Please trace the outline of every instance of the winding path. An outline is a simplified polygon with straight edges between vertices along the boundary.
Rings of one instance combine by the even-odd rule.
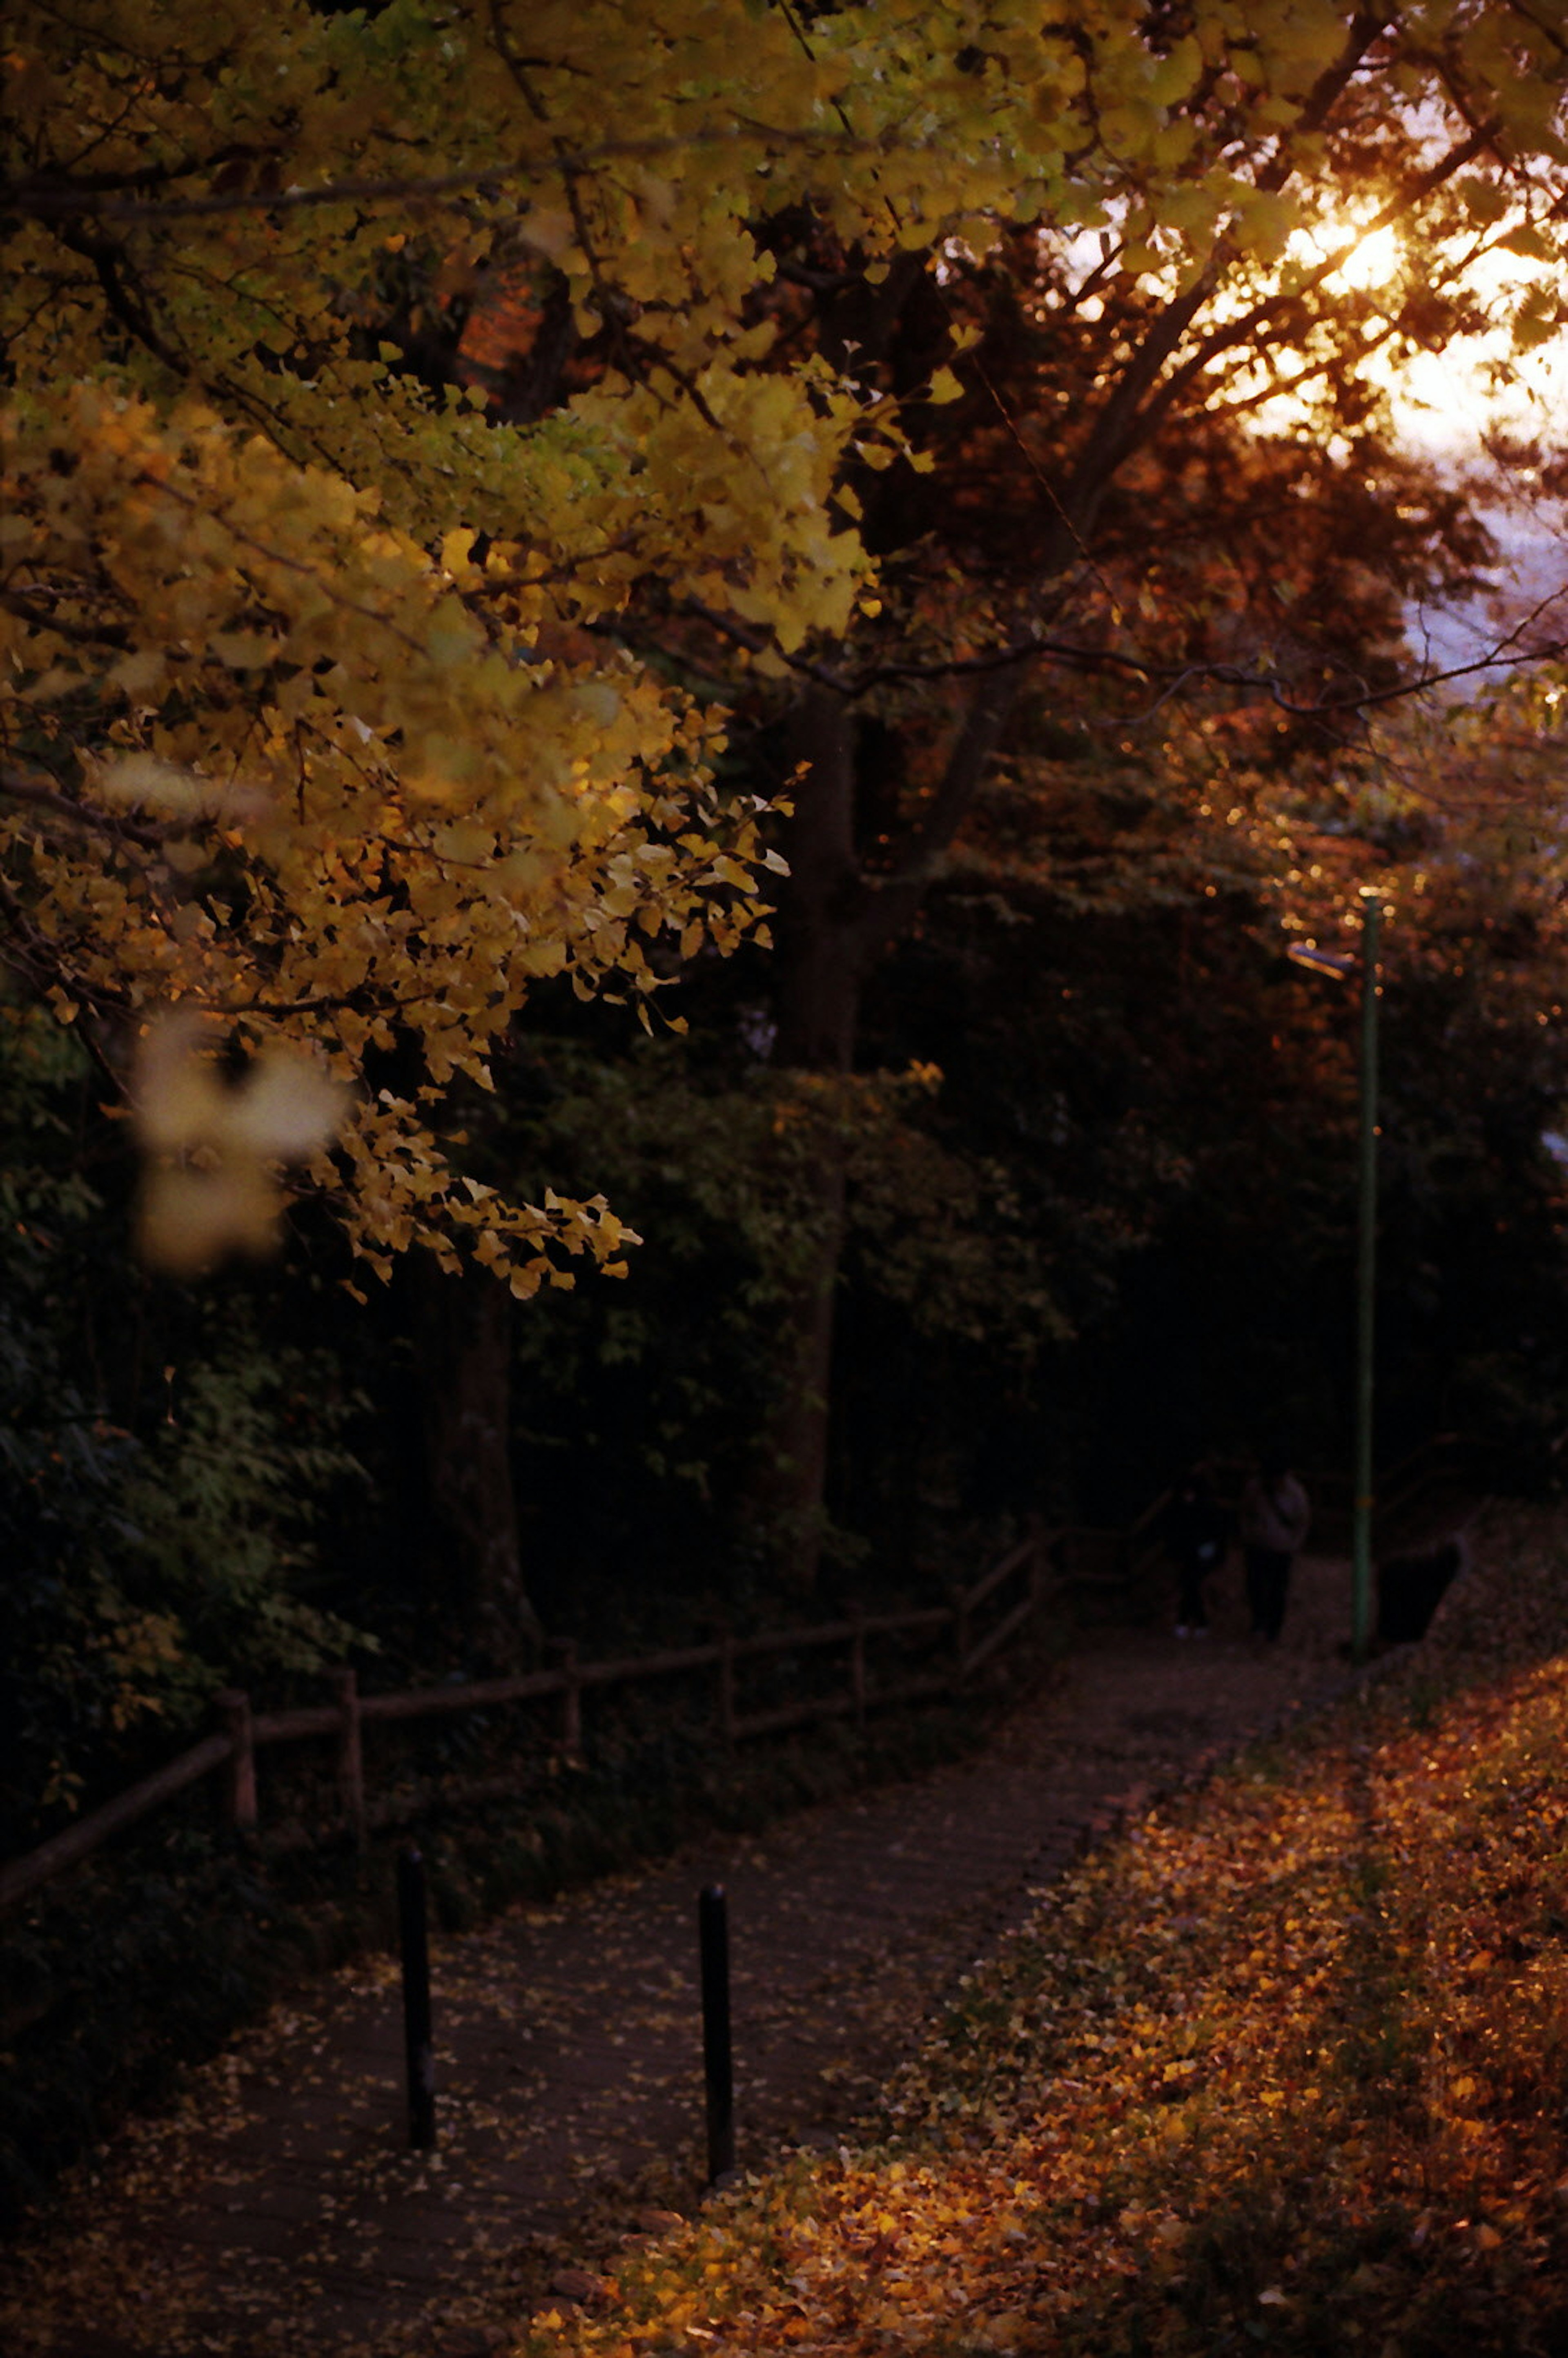
[[[957,1973],[1032,1909],[1063,1866],[1130,1801],[1344,1683],[1350,1576],[1342,1560],[1302,1560],[1282,1644],[1261,1655],[1245,1641],[1232,1565],[1207,1643],[1121,1631],[1085,1639],[1051,1689],[1020,1707],[979,1756],[855,1801],[802,1812],[756,1838],[699,1840],[668,1860],[437,1943],[434,1953],[441,2141],[436,2155],[411,2155],[404,2146],[396,1971],[389,1960],[360,1961],[249,2030],[197,2074],[175,2115],[132,2124],[80,2171],[61,2207],[0,2274],[0,2336],[20,2358],[195,2358],[195,2353],[421,2353],[451,2358],[505,2349],[520,2320],[550,2288],[590,2299],[593,2281],[563,2266],[697,2200],[701,2104],[693,1897],[699,1883],[720,1879],[730,1891],[741,2167],[790,2146],[830,2142],[868,2111]]]

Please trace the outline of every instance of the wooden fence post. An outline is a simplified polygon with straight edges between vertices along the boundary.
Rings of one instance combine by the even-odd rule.
[[[232,1747],[228,1777],[228,1804],[231,1823],[237,1831],[248,1833],[255,1830],[258,1821],[253,1719],[249,1693],[240,1690],[224,1690],[214,1698]]]
[[[332,1673],[341,1721],[339,1741],[338,1771],[341,1805],[358,1843],[363,1844],[367,1832],[362,1755],[362,1715],[355,1668],[347,1665]]]

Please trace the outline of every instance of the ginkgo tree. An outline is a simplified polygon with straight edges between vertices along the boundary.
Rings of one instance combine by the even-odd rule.
[[[480,1087],[539,976],[648,1001],[699,947],[760,936],[784,887],[779,1050],[799,1065],[849,1071],[868,973],[921,905],[1042,664],[1114,663],[1163,688],[1161,602],[1134,636],[1140,553],[1102,540],[1136,462],[1190,416],[1289,406],[1309,442],[1344,436],[1378,349],[1465,330],[1470,264],[1498,245],[1542,265],[1514,308],[1522,341],[1553,332],[1563,165],[1563,9],[1456,0],[1357,6],[1320,0],[941,0],[919,10],[724,0],[395,0],[376,11],[85,0],[67,16],[24,0],[7,23],[4,211],[11,231],[0,622],[5,631],[0,902],[9,967],[82,1036],[137,1109],[149,1162],[147,1244],[188,1270],[271,1233],[287,1166],[330,1196],[372,1267],[414,1243],[532,1291],[576,1251],[618,1268],[625,1234],[602,1201],[514,1203],[463,1166],[448,1091]],[[805,1528],[819,1502],[842,1167],[823,1156],[823,1258],[795,1308],[785,1456]],[[784,880],[755,806],[725,783],[714,671],[776,705],[795,777]],[[980,580],[960,562],[979,410],[1015,454],[1032,546],[1010,577]],[[1004,393],[984,273],[1011,270],[1026,241],[1032,334],[1071,363]],[[1401,296],[1376,317],[1334,277],[1359,240],[1392,228],[1412,257]],[[867,720],[913,749],[882,841],[858,835]],[[489,373],[471,332],[502,288],[531,325],[514,365]]]
[[[5,749],[0,858],[7,958],[138,1101],[157,1178],[146,1207],[148,1243],[186,1268],[268,1230],[279,1162],[331,1192],[372,1264],[416,1239],[450,1262],[460,1240],[527,1293],[565,1247],[617,1266],[622,1235],[602,1204],[514,1205],[458,1173],[441,1138],[440,1098],[455,1076],[478,1083],[538,975],[647,996],[704,941],[726,947],[764,924],[757,816],[714,784],[722,722],[617,633],[632,600],[709,618],[776,674],[872,610],[875,569],[855,522],[872,471],[930,469],[875,346],[943,254],[985,252],[1003,218],[1114,239],[1125,280],[1151,272],[1170,288],[1091,431],[1101,475],[1129,443],[1188,331],[1224,283],[1281,270],[1297,190],[1331,157],[1330,118],[1364,122],[1370,172],[1390,138],[1386,92],[1460,118],[1466,154],[1553,159],[1554,15],[1448,5],[1352,11],[1307,0],[1261,10],[1009,0],[907,11],[708,1],[649,16],[610,0],[400,0],[373,12],[91,0],[67,16],[23,0],[8,22],[5,211],[11,229],[4,563]],[[413,287],[423,337],[457,336],[476,291],[503,276],[536,295],[557,362],[511,412],[415,364],[388,287]],[[825,239],[853,282],[866,333],[800,334],[778,290],[805,285]],[[1045,572],[1069,562],[1097,496],[1083,458]],[[995,690],[963,727],[971,753],[1000,726]],[[959,384],[943,360],[918,391],[940,404]],[[1411,130],[1390,168],[1419,180]]]
[[[144,1225],[153,1251],[188,1270],[270,1229],[278,1162],[297,1161],[341,1202],[355,1247],[374,1263],[417,1238],[451,1264],[457,1237],[528,1293],[563,1245],[617,1267],[622,1231],[602,1203],[514,1206],[452,1169],[432,1110],[455,1075],[488,1086],[490,1055],[538,975],[646,994],[703,941],[726,948],[762,923],[754,810],[725,802],[712,779],[719,723],[609,634],[629,595],[649,580],[799,647],[810,628],[844,629],[871,568],[831,494],[846,449],[870,437],[897,447],[896,412],[817,355],[761,370],[773,330],[745,308],[773,266],[747,225],[757,200],[821,209],[871,252],[932,240],[967,207],[1010,203],[1020,170],[1046,170],[1061,202],[1093,206],[1090,182],[1066,177],[1054,115],[1078,76],[1071,48],[1041,47],[1029,90],[999,108],[956,63],[968,12],[938,9],[917,38],[879,8],[846,18],[832,59],[814,61],[789,11],[706,5],[656,26],[619,6],[393,5],[365,16],[287,5],[264,14],[92,0],[79,15],[24,6],[8,27],[5,211],[12,228],[4,559],[6,733],[0,846],[8,962],[131,1090],[155,1165]],[[521,260],[565,286],[578,343],[597,348],[577,387],[522,425],[421,382],[373,332],[384,275],[412,241],[444,286]],[[847,135],[835,94],[853,80],[878,91],[874,124]]]

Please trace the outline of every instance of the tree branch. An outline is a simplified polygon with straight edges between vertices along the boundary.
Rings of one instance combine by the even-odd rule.
[[[157,849],[167,841],[171,830],[149,822],[143,822],[85,804],[67,794],[47,777],[23,772],[7,763],[0,766],[0,795],[47,810],[87,830]]]
[[[34,627],[49,632],[72,644],[125,652],[135,644],[126,625],[106,622],[92,625],[70,622],[13,591],[0,591],[0,607]]]
[[[511,185],[557,169],[586,172],[600,162],[654,160],[696,149],[757,142],[832,156],[882,152],[882,143],[828,131],[771,124],[757,121],[650,138],[605,140],[584,147],[524,149],[510,166],[413,178],[406,175],[365,177],[276,191],[227,190],[152,203],[99,194],[89,187],[38,178],[0,184],[0,209],[45,222],[88,217],[145,223],[252,211],[271,215],[331,205],[393,201],[412,209],[440,205],[454,198],[475,194],[493,200]],[[906,142],[908,152],[923,152],[929,141]]]

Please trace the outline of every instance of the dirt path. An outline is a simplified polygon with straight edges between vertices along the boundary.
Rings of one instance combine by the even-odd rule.
[[[1303,1559],[1281,1646],[1261,1657],[1246,1643],[1233,1574],[1206,1643],[1121,1631],[1083,1643],[1059,1685],[1021,1708],[980,1756],[860,1800],[802,1813],[759,1838],[697,1842],[669,1862],[503,1918],[434,1948],[441,2145],[433,2156],[405,2148],[396,1971],[388,1960],[360,1962],[246,2033],[197,2075],[177,2115],[132,2125],[80,2172],[59,2216],[0,2274],[0,2336],[27,2358],[124,2358],[124,2353],[420,2352],[445,2358],[502,2349],[576,2246],[634,2231],[649,2206],[686,2209],[697,2199],[702,2104],[695,1958],[695,1891],[719,1879],[730,1894],[740,2159],[743,2169],[792,2144],[829,2141],[868,2110],[953,1978],[1039,1895],[1131,1790],[1162,1783],[1343,1683],[1350,1579],[1342,1561]]]

